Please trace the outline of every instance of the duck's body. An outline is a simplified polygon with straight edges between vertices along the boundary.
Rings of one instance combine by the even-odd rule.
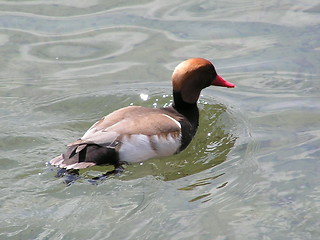
[[[222,79],[216,72],[213,66],[209,61],[199,58],[195,58],[183,62],[176,67],[172,77],[174,102],[171,107],[157,109],[137,106],[130,106],[115,111],[104,117],[93,125],[80,139],[68,145],[66,152],[51,160],[50,163],[61,168],[70,169],[78,169],[85,168],[96,165],[114,165],[116,169],[121,169],[121,164],[132,162],[141,162],[154,157],[170,156],[179,152],[186,148],[195,134],[198,126],[199,116],[199,112],[196,104],[202,89],[211,85],[215,85],[229,87],[234,87],[234,85]]]
[[[188,134],[189,132],[195,133],[197,125],[193,126],[184,116],[180,114],[172,107],[160,109],[137,106],[130,106],[118,110],[104,117],[93,125],[79,140],[69,144],[66,152],[51,161],[51,164],[59,166],[61,168],[72,169],[76,169],[88,167],[95,165],[119,165],[126,162],[141,162],[153,157],[168,156],[179,152],[185,148],[189,143],[194,134]],[[184,133],[180,130],[183,125]]]

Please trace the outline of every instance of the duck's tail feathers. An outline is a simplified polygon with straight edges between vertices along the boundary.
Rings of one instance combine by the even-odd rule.
[[[68,147],[65,153],[58,156],[50,161],[50,164],[61,168],[70,169],[78,169],[87,168],[96,165],[114,165],[118,160],[118,155],[114,148],[110,148],[102,146],[95,144],[89,144],[85,143],[85,144],[72,145]]]

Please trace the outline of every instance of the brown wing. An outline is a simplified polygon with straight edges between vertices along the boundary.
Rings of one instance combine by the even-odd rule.
[[[159,109],[155,109],[136,106],[130,106],[118,110],[106,116],[97,122],[85,133],[81,139],[68,145],[84,143],[88,142],[103,145],[109,144],[113,142],[121,135],[143,134],[148,136],[155,135],[166,135],[170,133],[179,132],[180,128],[178,121],[181,120],[181,116],[176,116],[166,111]]]

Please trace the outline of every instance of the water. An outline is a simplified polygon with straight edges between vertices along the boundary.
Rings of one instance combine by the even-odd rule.
[[[318,1],[193,1],[106,1],[4,1],[0,2],[0,152],[0,239],[227,239],[319,239],[320,195],[319,181],[320,109],[319,93],[320,7]],[[94,185],[89,182],[92,177],[107,171],[108,167],[96,167],[81,171],[82,178],[67,188],[62,179],[55,178],[56,169],[46,165],[47,161],[64,151],[66,144],[80,137],[91,124],[107,113],[130,104],[152,107],[168,106],[171,102],[170,76],[175,65],[188,57],[204,57],[213,61],[220,75],[238,86],[234,89],[211,88],[203,91],[199,104],[201,117],[199,131],[190,146],[179,155],[126,166],[124,174]]]

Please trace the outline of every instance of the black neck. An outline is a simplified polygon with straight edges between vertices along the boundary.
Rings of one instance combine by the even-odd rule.
[[[181,114],[186,117],[191,124],[194,132],[195,133],[197,129],[199,122],[199,111],[196,103],[188,103],[184,101],[183,100],[180,92],[175,92],[174,90],[173,94],[174,102],[172,106]]]

